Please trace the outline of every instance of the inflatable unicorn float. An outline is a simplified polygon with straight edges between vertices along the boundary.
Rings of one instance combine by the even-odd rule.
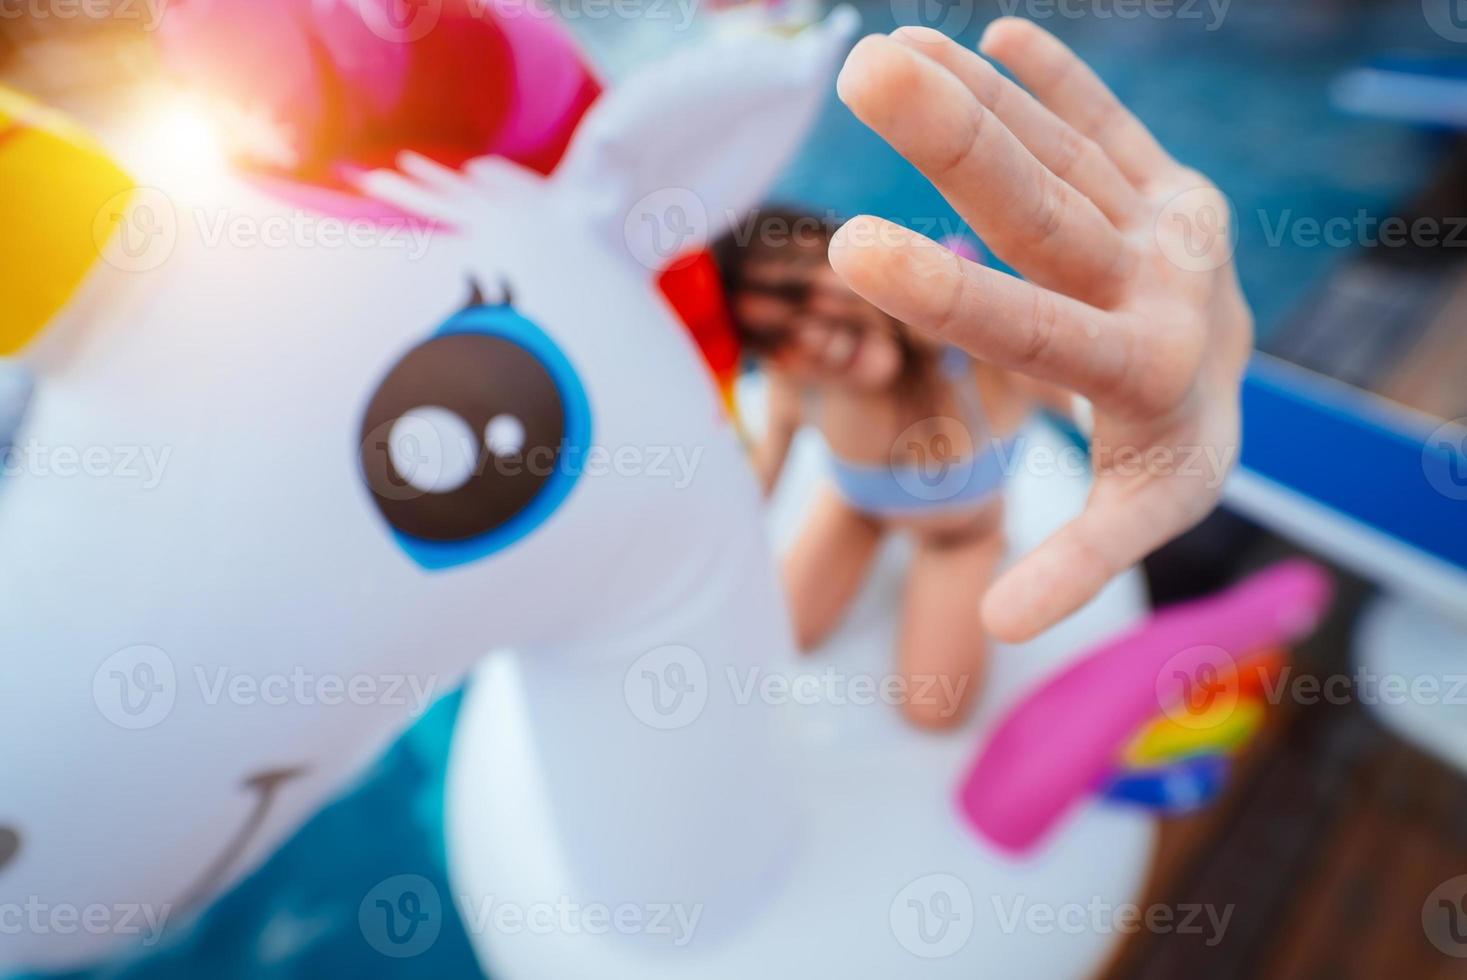
[[[1136,624],[1144,607],[1134,572],[1039,642],[997,655],[991,696],[964,733],[941,738],[908,729],[894,708],[785,701],[750,691],[815,670],[880,673],[875,645],[817,663],[794,657],[757,493],[720,395],[666,283],[686,223],[711,236],[756,202],[809,126],[856,26],[845,9],[800,34],[718,41],[647,67],[604,93],[550,20],[481,12],[465,30],[433,33],[431,57],[405,65],[402,44],[376,44],[331,4],[272,3],[180,7],[168,27],[183,70],[227,44],[268,105],[297,122],[293,170],[171,174],[128,163],[31,104],[6,97],[0,166],[29,192],[4,195],[6,255],[26,255],[34,278],[0,318],[0,445],[10,445],[0,491],[0,607],[8,683],[1,688],[0,971],[77,966],[127,952],[143,922],[178,926],[264,859],[399,734],[428,699],[455,686],[480,664],[451,757],[447,810],[453,910],[463,915],[486,971],[497,977],[1084,977],[1102,961],[1116,937],[1099,929],[1034,934],[997,912],[1016,901],[1055,909],[1136,900],[1148,869],[1154,821],[1143,809],[1088,804],[1113,761],[1107,753],[1053,792],[999,770],[994,790],[1034,818],[989,804],[966,780],[973,746],[1023,693],[1095,640]],[[628,909],[684,928],[504,929],[470,919],[487,905]],[[1083,497],[1084,484],[1017,479],[1014,546],[1029,547]],[[1127,719],[1100,732],[1108,754],[1143,718],[1135,692],[1153,692],[1157,664],[1120,656]],[[465,72],[510,94],[475,116],[467,139],[440,86]],[[346,241],[230,233],[349,219]],[[1255,596],[1267,616],[1249,643],[1281,642],[1302,626]],[[399,894],[362,908],[411,924],[422,906]],[[300,31],[250,28],[265,13],[313,20]],[[1043,720],[1074,708],[1062,691],[1034,709]]]

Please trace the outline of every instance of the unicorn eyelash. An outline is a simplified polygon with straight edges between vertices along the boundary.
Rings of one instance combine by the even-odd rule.
[[[494,303],[489,303],[484,296],[478,280],[470,276],[469,281],[470,294],[463,309],[486,306],[513,306],[513,290],[507,279],[500,278],[500,298]]]

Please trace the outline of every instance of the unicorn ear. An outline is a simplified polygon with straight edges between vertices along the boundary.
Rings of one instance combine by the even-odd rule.
[[[0,87],[0,296],[0,357],[15,354],[27,346],[65,306],[95,264],[115,229],[107,216],[120,212],[134,185],[128,175],[109,158],[106,151],[66,119]]]
[[[553,180],[554,188],[591,220],[609,241],[653,272],[678,256],[705,246],[759,200],[800,143],[832,88],[832,78],[860,23],[853,9],[840,6],[821,23],[791,37],[768,33],[723,39],[689,48],[616,84],[589,110]]]

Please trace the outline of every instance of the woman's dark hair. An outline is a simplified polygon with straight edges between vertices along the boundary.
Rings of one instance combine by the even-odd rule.
[[[747,265],[784,258],[790,246],[817,245],[824,250],[838,226],[832,216],[822,217],[813,213],[785,206],[774,205],[754,209],[713,243],[711,252],[720,274],[725,294],[731,300],[745,289],[743,273]]]
[[[775,261],[792,261],[791,248],[818,246],[818,261],[826,261],[826,249],[839,224],[832,212],[824,216],[789,206],[773,205],[755,209],[712,244],[710,251],[718,269],[724,293],[731,307],[730,316],[741,343],[747,350],[758,350],[762,339],[743,324],[737,314],[735,300],[746,288],[745,270],[752,265]],[[936,365],[936,356],[914,342],[909,327],[891,318],[893,333],[901,353],[902,367],[896,382],[897,394],[906,399],[914,399],[918,405],[928,400],[932,391],[930,384]]]

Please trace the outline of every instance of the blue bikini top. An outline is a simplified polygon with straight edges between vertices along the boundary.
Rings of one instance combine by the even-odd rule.
[[[942,374],[954,385],[967,417],[963,420],[972,434],[976,452],[968,457],[927,458],[926,447],[918,447],[918,460],[905,464],[852,462],[830,453],[831,476],[838,492],[854,508],[868,514],[886,517],[923,516],[978,509],[1001,490],[1015,441],[1012,437],[999,444],[992,439],[969,356],[956,348],[945,348],[941,360]]]

